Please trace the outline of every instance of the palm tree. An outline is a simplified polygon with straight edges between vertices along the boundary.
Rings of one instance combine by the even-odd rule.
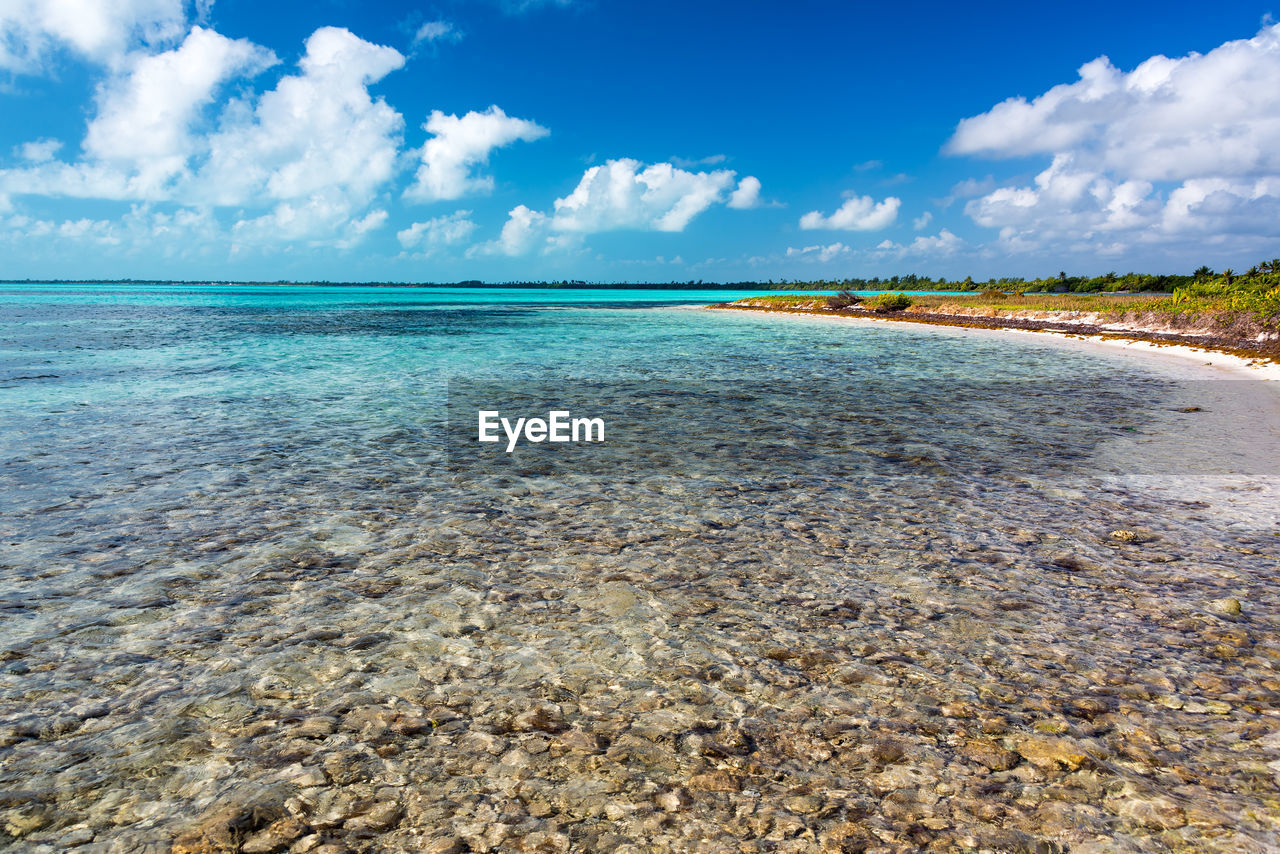
[[[1193,272],[1193,276],[1196,280],[1201,281],[1210,278],[1214,275],[1214,271],[1206,265],[1202,265]]]
[[[1225,284],[1230,285],[1234,282],[1235,273],[1232,268],[1226,268],[1223,272],[1222,277]]]

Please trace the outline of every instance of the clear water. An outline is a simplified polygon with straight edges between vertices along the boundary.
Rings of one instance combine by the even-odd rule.
[[[1280,551],[1270,476],[1250,440],[1275,429],[1230,430],[1183,409],[1275,413],[1249,383],[1188,384],[1146,365],[1056,341],[688,309],[748,293],[0,285],[0,845],[51,850],[219,849],[304,850],[331,843],[359,850],[419,851],[433,841],[478,850],[870,850],[1034,850],[1039,843],[1098,850],[1272,850],[1280,817],[1277,625]],[[629,422],[615,440],[560,460],[479,458],[455,425],[483,395],[612,411]],[[1207,458],[1232,474],[1223,501],[1168,485]],[[1225,597],[1243,602],[1241,616],[1222,612]]]

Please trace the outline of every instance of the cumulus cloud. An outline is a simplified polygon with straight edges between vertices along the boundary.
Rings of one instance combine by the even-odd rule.
[[[274,54],[244,39],[232,40],[208,29],[195,26],[179,48],[151,56],[138,57],[127,73],[110,79],[98,89],[98,114],[90,121],[83,146],[86,155],[100,162],[116,164],[131,173],[138,196],[154,198],[161,195],[160,185],[184,170],[190,157],[197,152],[197,143],[189,129],[199,110],[211,102],[218,87],[229,79],[244,74],[254,74],[278,62]]]
[[[934,203],[943,209],[947,209],[959,199],[966,199],[985,194],[996,188],[997,183],[992,175],[988,175],[980,179],[970,178],[956,183],[951,188],[947,196],[940,199],[935,199]]]
[[[759,207],[761,203],[760,196],[761,182],[753,176],[748,176],[743,178],[730,196],[726,206],[736,209],[749,209]]]
[[[533,141],[547,136],[550,131],[534,122],[509,116],[496,105],[481,113],[473,111],[459,117],[434,110],[423,128],[432,135],[421,150],[421,161],[414,182],[403,195],[410,200],[427,201],[456,199],[468,194],[492,190],[494,183],[492,176],[474,174],[475,167],[486,163],[492,150],[519,141]]]
[[[670,158],[670,162],[677,167],[685,169],[708,166],[714,166],[726,162],[728,158],[725,154],[715,154],[700,158],[692,159],[681,157],[674,157]]]
[[[1218,178],[1194,179],[1185,182],[1172,192],[1160,213],[1160,228],[1173,235],[1202,230],[1212,234],[1227,234],[1253,236],[1274,239],[1280,229],[1280,177],[1270,176],[1262,179],[1236,181]]]
[[[239,220],[231,227],[232,251],[252,246],[264,246],[285,243],[304,243],[314,246],[332,245],[341,249],[349,248],[359,242],[370,232],[383,225],[388,218],[387,212],[378,208],[357,219],[358,213],[345,198],[318,194],[303,199],[281,202],[261,216]]]
[[[950,254],[964,245],[964,241],[944,227],[935,236],[917,236],[907,248],[909,253],[918,254]]]
[[[79,161],[68,163],[53,159],[62,142],[46,138],[20,147],[28,166],[0,171],[0,187],[13,193],[112,199],[158,201],[176,198],[179,185],[189,183],[188,160],[207,149],[206,141],[191,130],[223,84],[238,76],[257,73],[276,62],[274,54],[246,40],[231,40],[211,30],[195,27],[178,47],[152,55],[133,53],[96,88],[97,112],[88,124]]]
[[[374,198],[396,174],[403,140],[403,117],[380,98],[372,98],[367,87],[405,63],[396,50],[365,41],[344,29],[323,27],[309,36],[298,70],[261,95],[245,94],[228,102],[218,101],[218,91],[230,81],[257,73],[278,61],[273,53],[248,41],[231,39],[196,25],[177,47],[152,54],[133,52],[97,87],[97,111],[88,124],[80,159],[69,163],[52,159],[56,146],[44,139],[21,148],[27,165],[0,171],[0,192],[15,195],[65,196],[171,203],[205,209],[224,207],[240,208],[239,219],[224,232],[235,248],[291,241],[325,242],[340,248],[353,245],[387,221],[386,211],[368,209]],[[216,125],[211,113],[221,107]]]
[[[37,139],[14,146],[10,163],[0,167],[0,213],[8,215],[22,196],[93,198],[140,204],[159,234],[177,239],[180,224],[197,222],[188,211],[199,211],[201,228],[184,231],[188,238],[215,239],[234,250],[299,242],[314,246],[351,247],[385,225],[390,217],[377,201],[405,173],[404,118],[369,88],[406,62],[401,52],[363,40],[347,30],[328,26],[311,33],[297,67],[266,91],[254,91],[243,83],[279,61],[274,53],[245,39],[232,39],[185,19],[185,0],[11,0],[0,4],[0,71],[42,71],[48,60],[63,52],[98,65],[93,108],[78,152],[60,159],[63,140]],[[495,180],[481,171],[493,148],[546,136],[549,131],[532,121],[511,117],[495,106],[459,117],[434,111],[424,127],[433,135],[414,155],[421,163],[404,195],[425,201],[490,190]],[[149,227],[133,212],[110,227],[97,220],[59,222],[33,219],[9,231],[51,238],[142,240]],[[476,226],[462,213],[415,223],[398,233],[402,243],[422,253],[464,240]],[[447,21],[432,21],[418,28],[415,43],[458,39],[461,34]],[[211,0],[195,0],[195,20],[206,21]],[[553,245],[566,243],[563,232],[539,236]],[[518,221],[508,235],[507,246],[521,241]],[[548,214],[530,216],[530,229],[551,220]]]
[[[824,229],[858,231],[871,231],[883,229],[895,221],[902,201],[895,197],[888,197],[877,203],[871,196],[855,196],[847,199],[842,206],[829,216],[824,216],[820,211],[811,211],[800,218],[800,228],[807,230]]]
[[[382,227],[387,222],[389,215],[385,209],[376,209],[370,211],[360,219],[352,219],[342,227],[342,236],[333,244],[340,249],[348,249],[358,244],[370,233]]]
[[[616,159],[587,169],[573,191],[567,196],[555,200],[550,215],[521,205],[512,210],[499,238],[483,246],[480,251],[513,255],[525,254],[538,246],[545,250],[577,246],[584,235],[615,230],[630,230],[676,232],[683,231],[696,216],[715,204],[728,202],[734,196],[735,174],[732,170],[689,172],[666,162],[646,165],[632,159]],[[752,187],[747,178],[737,188]]]
[[[50,56],[60,49],[66,49],[91,61],[110,66],[119,64],[130,50],[139,45],[161,46],[179,39],[186,31],[186,19],[183,0],[6,0],[0,7],[0,69],[26,74],[43,72]]]
[[[511,210],[498,239],[481,247],[483,252],[516,256],[526,254],[538,244],[545,243],[549,219],[545,214],[532,210],[523,204]]]
[[[471,210],[459,210],[452,214],[436,217],[423,222],[414,222],[408,227],[396,233],[397,238],[403,248],[417,250],[425,255],[429,255],[442,248],[463,243],[476,229],[476,223],[470,220]]]
[[[53,160],[58,151],[63,147],[63,143],[59,140],[48,138],[24,143],[16,148],[15,153],[23,159],[31,163],[43,163]]]
[[[1125,74],[1103,56],[1080,67],[1078,82],[1056,86],[1029,102],[1023,98],[1011,98],[983,114],[961,121],[947,148],[953,153],[1004,156],[1086,151],[1097,166],[1143,180],[1183,180],[1207,174],[1242,175],[1280,172],[1280,25],[1272,25],[1251,39],[1229,42],[1203,55],[1195,53],[1176,59],[1156,55]]]
[[[299,63],[300,73],[283,78],[254,105],[242,100],[231,105],[220,129],[209,138],[209,158],[195,179],[195,189],[211,204],[236,205],[258,200],[313,200],[321,207],[334,205],[339,198],[353,205],[363,204],[393,176],[403,129],[403,117],[381,98],[372,99],[367,87],[403,65],[404,57],[394,49],[366,42],[345,29],[326,27],[315,31],[307,40],[305,54]]]
[[[1001,187],[966,204],[966,213],[980,225],[997,228],[1012,228],[1006,235],[1035,232],[1041,240],[1067,240],[1092,237],[1097,233],[1111,234],[1147,227],[1160,216],[1160,201],[1153,197],[1153,185],[1146,181],[1132,180],[1119,182],[1099,172],[1078,166],[1073,155],[1059,154],[1049,167],[1036,176],[1032,187]]]
[[[544,7],[567,7],[572,5],[575,0],[498,0],[504,11],[513,14],[518,14]]]
[[[733,171],[691,172],[676,168],[671,163],[658,163],[646,166],[632,159],[618,159],[587,169],[574,191],[569,196],[555,200],[552,226],[559,231],[590,233],[621,229],[653,230],[675,232],[682,231],[693,218],[722,199],[735,176]]]
[[[344,29],[321,28],[308,39],[298,74],[287,76],[262,96],[236,99],[226,106],[219,126],[209,133],[195,134],[191,129],[221,84],[238,75],[254,73],[275,62],[274,54],[245,40],[233,40],[196,26],[177,49],[135,59],[126,72],[108,78],[98,90],[98,111],[87,127],[82,159],[74,163],[46,161],[27,168],[0,170],[0,189],[12,193],[173,202],[215,206],[250,206],[289,202],[274,218],[278,234],[293,233],[287,223],[330,221],[331,216],[314,216],[315,211],[363,208],[377,189],[394,176],[404,121],[393,108],[369,95],[367,86],[403,64],[404,58],[395,50],[365,42]]]
[[[145,204],[132,206],[128,213],[117,219],[92,219],[84,217],[59,221],[32,217],[19,214],[0,219],[0,241],[28,245],[35,240],[55,251],[65,246],[88,244],[114,254],[128,254],[143,249],[161,257],[192,257],[208,250],[211,240],[218,235],[219,226],[208,210],[181,208],[171,212],[158,211]]]
[[[852,250],[845,243],[837,242],[826,246],[818,245],[807,246],[802,248],[788,247],[785,256],[802,258],[806,257],[815,258],[822,262],[826,262],[842,255],[849,254]]]
[[[927,227],[933,219],[933,214],[929,211],[925,211],[922,215],[913,219],[912,225],[914,230],[921,230]]]
[[[1054,87],[1034,99],[1010,98],[983,114],[962,120],[946,148],[949,153],[996,157],[1051,156],[1051,163],[1030,185],[997,187],[966,204],[966,211],[978,224],[1001,229],[1001,242],[1009,249],[1035,249],[1051,241],[1074,241],[1083,246],[1105,238],[1110,246],[1123,248],[1127,243],[1173,241],[1192,231],[1207,236],[1230,234],[1280,235],[1280,220],[1275,216],[1280,180],[1280,25],[1267,25],[1252,39],[1228,42],[1206,53],[1176,58],[1154,56],[1125,73],[1103,56],[1080,67],[1078,80]]]
[[[965,245],[965,241],[943,227],[936,236],[917,236],[911,243],[904,245],[886,239],[875,247],[875,255],[894,255],[898,257],[915,256],[929,256],[950,255]]]
[[[413,47],[427,42],[427,44],[443,41],[456,42],[462,38],[462,34],[452,23],[442,20],[425,22],[416,31],[412,40]]]

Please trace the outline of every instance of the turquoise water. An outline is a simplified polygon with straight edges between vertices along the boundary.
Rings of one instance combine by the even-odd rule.
[[[1098,838],[1192,850],[1239,850],[1272,843],[1276,783],[1239,758],[1280,759],[1270,722],[1276,709],[1276,532],[1131,478],[1191,470],[1158,440],[1192,428],[1187,386],[1144,364],[1048,340],[690,309],[752,294],[724,292],[0,285],[0,789],[8,790],[0,844],[135,850],[196,832],[222,807],[242,810],[247,835],[286,815],[300,834],[368,850],[416,850],[451,833],[473,850],[499,850],[525,837],[597,851],[647,843],[676,851],[696,834],[719,843],[819,841],[853,821],[908,850],[960,827],[997,850],[999,832],[1075,845]],[[557,402],[610,416],[611,441],[558,458],[486,456],[468,437],[475,408],[490,400],[538,415]],[[1088,753],[1086,765],[1029,759],[1048,732]],[[1243,597],[1244,616],[1221,615],[1206,603]]]

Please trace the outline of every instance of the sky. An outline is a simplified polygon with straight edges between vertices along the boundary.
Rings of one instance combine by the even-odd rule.
[[[623,0],[305,0],[0,0],[0,278],[455,282],[464,280],[721,281],[811,280],[915,273],[948,278],[1189,271],[1201,265],[1242,269],[1280,254],[1280,24],[1258,3],[981,4]]]

